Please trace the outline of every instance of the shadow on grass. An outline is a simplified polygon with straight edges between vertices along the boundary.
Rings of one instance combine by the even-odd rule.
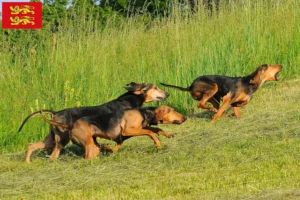
[[[84,158],[85,154],[85,152],[83,148],[76,145],[71,145],[66,147],[65,146],[64,150],[61,155],[65,157],[76,158]],[[104,149],[104,145],[108,145],[106,144],[102,144],[100,145],[101,149],[100,154],[98,157],[105,157],[109,156],[114,153],[110,151]]]
[[[189,115],[189,117],[194,118],[200,118],[207,119],[211,120],[213,116],[215,113],[211,111],[206,110],[204,111],[203,111],[199,113],[193,113]],[[224,112],[222,117],[228,118],[232,118],[234,117],[234,113],[230,110],[232,109],[228,109]]]
[[[214,113],[210,111],[205,110],[205,111],[198,113],[192,113],[188,116],[191,118],[198,118],[211,119]]]
[[[72,159],[84,158],[85,153],[84,149],[76,145],[72,144],[67,146],[63,149],[62,150],[58,159],[61,161]],[[53,150],[54,149],[45,149],[43,150],[37,150],[32,153],[30,161],[31,160],[32,161],[36,159],[43,159],[48,160]],[[26,151],[23,152],[15,153],[6,155],[10,160],[15,161],[24,161],[25,163]],[[101,144],[101,152],[99,156],[97,157],[107,157],[114,153],[104,149],[104,145]]]

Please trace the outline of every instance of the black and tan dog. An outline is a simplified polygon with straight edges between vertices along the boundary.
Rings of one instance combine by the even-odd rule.
[[[147,107],[136,109],[132,109],[120,110],[113,113],[101,114],[80,118],[74,123],[72,127],[66,124],[58,123],[53,120],[49,120],[42,115],[44,120],[52,125],[59,126],[66,129],[70,129],[71,140],[78,145],[84,147],[85,151],[85,158],[90,159],[100,154],[100,149],[98,145],[95,145],[93,138],[95,137],[99,137],[114,141],[118,144],[112,149],[106,146],[106,149],[109,149],[115,152],[118,151],[123,142],[130,137],[139,136],[149,136],[154,142],[157,149],[160,149],[160,142],[156,136],[156,134],[165,135],[163,136],[170,137],[174,134],[169,134],[158,128],[149,126],[156,125],[160,123],[165,124],[182,124],[186,119],[184,116],[177,112],[173,108],[166,106],[161,106],[159,107]]]
[[[241,77],[231,77],[216,75],[207,75],[201,76],[194,80],[192,84],[188,88],[184,88],[172,85],[161,83],[162,85],[184,91],[190,92],[193,99],[199,101],[198,107],[200,108],[207,109],[211,111],[216,112],[212,119],[212,123],[221,116],[228,106],[232,107],[235,115],[238,119],[240,116],[240,108],[248,104],[254,93],[264,82],[269,81],[278,81],[279,79],[277,75],[281,71],[282,67],[281,65],[275,65],[263,64],[256,69],[253,73],[247,76]],[[210,102],[213,106],[213,107],[206,105],[206,102]],[[220,101],[224,101],[221,107],[220,105]]]
[[[65,109],[57,112],[49,110],[45,110],[42,112],[52,115],[52,120],[64,124],[71,126],[78,119],[87,116],[95,115],[100,113],[104,114],[108,113],[112,113],[119,110],[131,108],[136,108],[140,107],[145,103],[156,101],[162,101],[166,99],[169,95],[168,93],[160,89],[155,85],[149,83],[145,83],[139,84],[133,82],[126,85],[125,88],[128,92],[125,93],[116,99],[102,105],[96,106],[87,107],[71,108]],[[70,140],[69,134],[69,130],[58,126],[51,126],[50,132],[43,141],[35,143],[28,144],[27,152],[26,157],[26,162],[30,162],[30,159],[32,152],[38,149],[54,149],[50,157],[54,159],[58,158],[61,150]],[[26,122],[32,117],[41,114],[40,110],[29,115],[24,121],[21,126],[19,130],[20,131]],[[98,144],[94,138],[95,145]]]

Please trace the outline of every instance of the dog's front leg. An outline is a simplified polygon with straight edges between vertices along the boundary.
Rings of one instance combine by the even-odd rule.
[[[222,115],[227,108],[229,105],[230,107],[231,101],[230,103],[231,99],[231,95],[229,92],[227,95],[223,97],[223,103],[219,110],[216,113],[213,117],[211,123],[212,124],[214,124],[217,119],[222,116]]]
[[[147,126],[143,128],[151,131],[159,135],[162,135],[166,137],[170,138],[175,136],[175,134],[169,133],[164,132],[162,129],[155,127],[154,127]]]
[[[136,136],[140,136],[147,135],[151,137],[151,138],[154,142],[157,149],[160,149],[160,142],[156,136],[155,133],[149,130],[144,129],[132,128],[127,128],[123,131],[122,135],[125,136],[130,136],[132,137]]]
[[[237,116],[235,117],[239,119],[240,117],[240,108],[242,107],[233,107],[234,115]]]

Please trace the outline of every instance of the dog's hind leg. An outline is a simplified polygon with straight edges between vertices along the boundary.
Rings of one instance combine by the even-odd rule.
[[[52,132],[50,132],[47,136],[43,142],[40,142],[28,144],[26,155],[26,162],[29,163],[30,163],[30,159],[31,155],[35,150],[40,149],[49,149],[54,148],[55,145],[54,140],[54,136]]]
[[[218,110],[220,106],[220,99],[218,99],[214,97],[211,98],[207,101],[212,104],[215,109]]]
[[[56,129],[54,130],[55,140],[55,146],[53,151],[50,157],[50,158],[55,159],[57,159],[59,156],[61,151],[64,147],[65,146],[70,142],[70,138],[69,131],[64,132],[60,132],[60,131]]]
[[[104,150],[107,151],[114,152],[114,153],[118,152],[118,151],[120,148],[122,144],[123,143],[117,143],[117,145],[113,147],[113,148],[106,145],[104,145]]]
[[[218,85],[214,83],[210,84],[206,83],[205,86],[203,83],[203,87],[205,88],[200,89],[203,91],[199,92],[202,94],[202,98],[200,100],[199,98],[198,108],[201,108],[216,112],[217,112],[216,105],[216,104],[213,100],[213,107],[208,106],[207,107],[206,102],[211,102],[210,99],[217,93],[218,89]]]
[[[100,153],[100,147],[96,146],[94,143],[90,143],[86,145],[85,148],[85,159],[89,160],[93,158],[98,156]]]
[[[100,148],[100,144],[97,142],[97,138],[95,137],[93,137],[94,144]]]
[[[89,160],[93,158],[98,156],[100,153],[100,146],[97,146],[95,143],[95,137],[92,137],[92,134],[91,129],[88,129],[86,132],[86,141],[84,147],[85,145],[85,159]]]
[[[116,143],[118,144],[114,147],[112,149],[113,152],[118,152],[118,151],[120,148],[122,144],[123,143]]]

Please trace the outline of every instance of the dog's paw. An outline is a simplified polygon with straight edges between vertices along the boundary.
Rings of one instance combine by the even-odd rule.
[[[168,133],[167,138],[171,138],[175,137],[175,134],[169,134]]]
[[[218,110],[215,108],[210,108],[209,110],[216,113]]]

